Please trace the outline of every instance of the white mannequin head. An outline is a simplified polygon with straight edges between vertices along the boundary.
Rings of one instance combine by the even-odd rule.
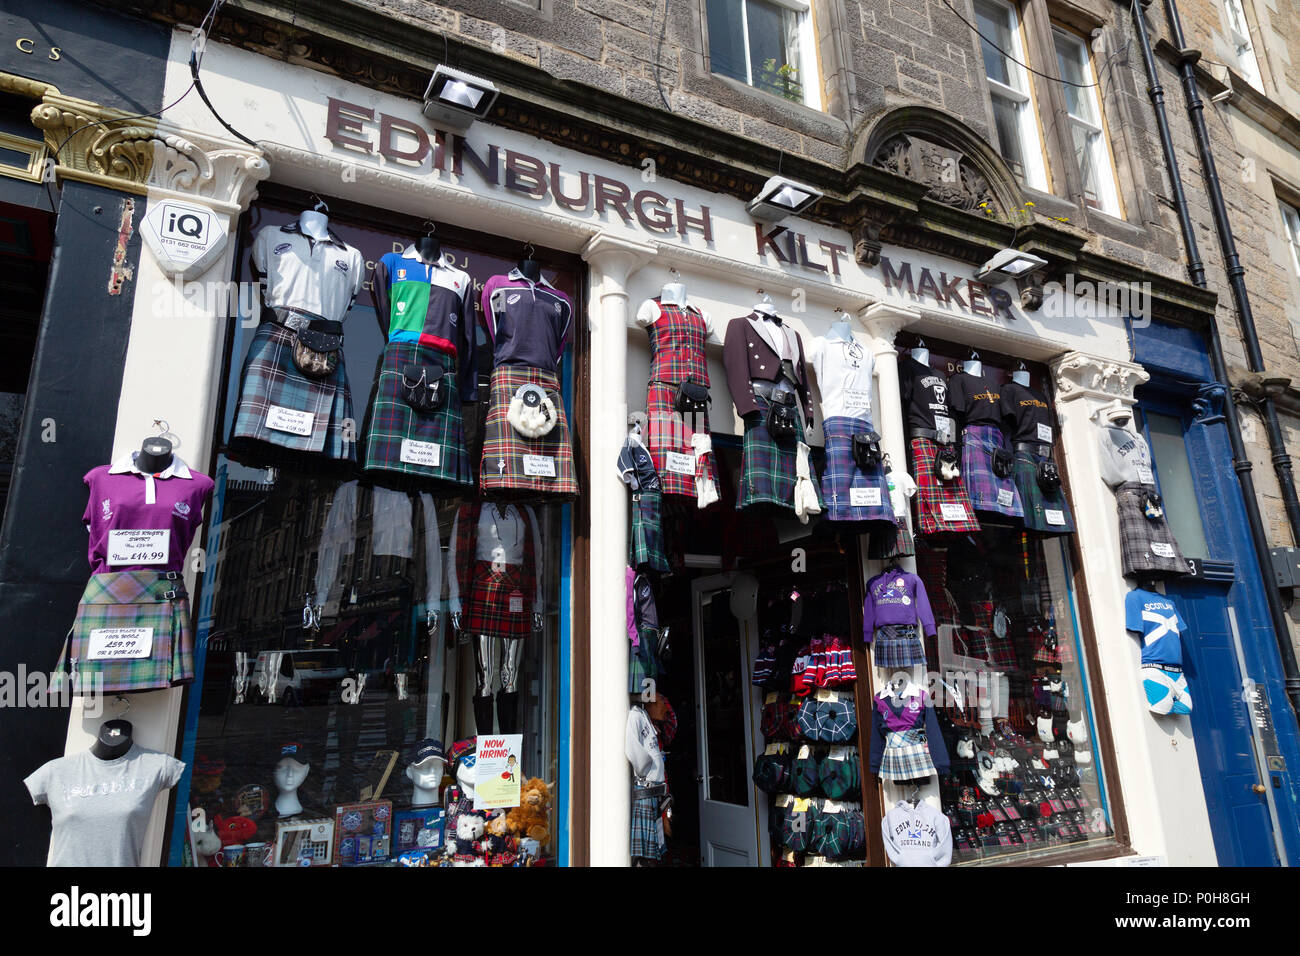
[[[456,768],[456,780],[463,793],[470,797],[474,797],[477,776],[475,755],[471,754],[461,759]]]
[[[288,816],[301,812],[302,808],[297,792],[309,774],[310,764],[302,763],[291,757],[284,757],[276,765],[273,776],[278,792],[276,803],[277,812],[282,816]]]
[[[439,804],[439,787],[444,773],[445,761],[438,757],[429,757],[427,759],[409,764],[406,769],[406,776],[413,783],[412,806],[433,806]]]

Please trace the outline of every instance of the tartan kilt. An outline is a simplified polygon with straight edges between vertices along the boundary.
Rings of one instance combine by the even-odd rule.
[[[1064,534],[1073,533],[1075,529],[1070,510],[1064,494],[1063,487],[1058,485],[1051,493],[1044,492],[1037,479],[1037,468],[1039,463],[1050,459],[1044,456],[1017,451],[1013,471],[1013,477],[1019,492],[1024,511],[1024,525],[1025,529],[1047,534]],[[1048,524],[1046,517],[1046,510],[1060,510],[1064,520],[1064,524]]]
[[[657,790],[658,788],[633,788],[632,802],[630,856],[654,860],[659,860],[664,853],[665,843],[662,825],[662,818],[659,811],[660,797],[657,793],[650,795],[643,795],[643,789]]]
[[[888,732],[881,756],[879,775],[884,780],[908,780],[921,779],[934,775],[936,771],[931,758],[925,731],[918,728],[909,730]]]
[[[821,481],[821,494],[826,507],[825,516],[829,521],[888,521],[891,525],[895,522],[889,490],[882,464],[865,473],[854,460],[852,436],[872,431],[870,420],[836,416],[823,421],[823,431],[825,438],[825,466]],[[851,491],[876,489],[879,504],[854,506],[851,502]]]
[[[890,668],[909,668],[926,662],[924,647],[919,637],[916,625],[885,625],[876,629],[873,638],[872,662],[875,666]]]
[[[695,454],[692,444],[692,437],[696,430],[709,435],[710,429],[707,409],[702,412],[684,415],[674,410],[676,387],[652,380],[647,389],[647,445],[661,480],[663,494],[696,498],[695,476],[682,474],[667,469],[668,452],[684,454],[694,459]],[[697,464],[697,476],[706,479],[715,479],[712,454],[707,454]]]
[[[1013,670],[1019,668],[1014,644],[1009,633],[999,638],[990,627],[986,632],[986,644],[988,655],[987,659],[995,666],[1003,670]]]
[[[507,497],[528,497],[545,494],[548,498],[573,498],[578,492],[569,430],[558,378],[555,373],[520,365],[499,365],[491,372],[490,405],[484,426],[484,438],[480,471],[480,486],[484,492],[502,492]],[[534,383],[547,391],[555,405],[558,420],[549,434],[536,439],[529,439],[518,433],[507,418],[510,402],[519,387]],[[525,455],[552,458],[555,468],[555,477],[525,476],[523,459]]]
[[[240,395],[229,444],[232,456],[242,454],[261,463],[268,450],[265,445],[301,452],[318,453],[330,458],[356,463],[355,438],[344,438],[344,422],[353,422],[353,406],[342,353],[336,371],[324,379],[311,379],[300,373],[292,361],[293,332],[278,323],[268,321],[260,324],[255,333],[241,373]],[[266,427],[267,414],[273,405],[312,414],[312,434],[304,436]]]
[[[666,573],[671,570],[665,553],[662,529],[662,491],[642,491],[632,495],[632,514],[630,544],[630,565],[639,570],[653,570]]]
[[[405,475],[448,483],[452,492],[474,487],[474,477],[465,442],[461,402],[453,355],[417,343],[390,342],[384,350],[369,405],[365,427],[366,449],[363,467],[367,471]],[[418,412],[403,400],[403,368],[407,365],[424,365],[443,369],[442,387],[448,392],[442,407],[431,415]],[[439,462],[437,466],[401,461],[403,440],[432,444],[439,446]]]
[[[503,571],[494,570],[491,561],[475,561],[473,568],[467,604],[468,611],[465,628],[469,634],[503,638],[520,639],[529,637],[531,633],[531,606],[534,595],[524,595],[522,567],[508,564]],[[513,614],[509,609],[510,597],[516,594],[523,600],[522,610]]]
[[[1156,492],[1154,486],[1135,482],[1124,482],[1115,491],[1119,518],[1123,576],[1151,575],[1156,576],[1181,576],[1188,573],[1188,567],[1165,517],[1150,519],[1146,517],[1143,504],[1144,491]],[[1167,554],[1163,556],[1152,549],[1157,548]]]
[[[993,470],[993,453],[995,449],[1005,449],[1005,441],[1000,429],[991,425],[971,425],[964,428],[962,446],[962,481],[972,503],[977,510],[1012,517],[1023,517],[1023,508],[1019,492],[1013,476],[998,478]],[[1004,499],[1009,495],[1010,501],[1000,502],[999,495]]]
[[[630,647],[628,694],[641,694],[648,688],[643,682],[647,680],[654,681],[658,676],[659,669],[658,665],[657,650],[660,633],[657,628],[643,626],[638,628],[638,645]]]
[[[919,534],[978,531],[980,527],[961,477],[949,482],[942,482],[935,472],[934,457],[940,447],[936,442],[927,438],[913,437],[910,441],[912,460],[912,473],[917,486],[916,496]],[[966,521],[948,521],[943,518],[941,508],[942,504],[959,504],[964,507],[967,517]]]
[[[794,513],[794,491],[797,474],[797,443],[806,441],[802,407],[797,414],[797,435],[786,444],[780,444],[772,438],[766,426],[766,419],[769,403],[763,396],[754,395],[760,416],[756,423],[746,422],[742,445],[741,472],[737,510],[755,506],[775,506]],[[815,472],[811,476],[819,498]]]
[[[68,640],[55,670],[62,674],[65,661],[69,662],[74,692],[79,688],[107,692],[155,690],[194,680],[194,642],[190,627],[190,608],[183,581],[178,577],[169,581],[157,570],[132,570],[93,574],[85,586]],[[93,630],[125,627],[152,628],[150,655],[146,658],[112,661],[88,660]]]

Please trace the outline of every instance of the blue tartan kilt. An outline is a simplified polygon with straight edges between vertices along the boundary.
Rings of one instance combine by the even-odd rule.
[[[872,658],[874,666],[890,668],[909,668],[926,662],[925,652],[916,625],[884,625],[874,632]]]
[[[894,525],[894,516],[883,464],[865,473],[854,459],[852,451],[852,437],[855,433],[864,435],[873,430],[870,420],[836,416],[823,421],[823,431],[825,438],[825,467],[821,480],[821,492],[827,519],[833,521],[884,521]],[[875,499],[876,503],[853,505],[852,498],[855,490]]]
[[[1013,477],[1019,492],[1024,512],[1024,525],[1026,529],[1046,534],[1064,534],[1073,533],[1075,529],[1071,513],[1062,488],[1059,484],[1051,493],[1044,492],[1037,479],[1038,464],[1049,459],[1044,456],[1023,452],[1016,452]],[[1060,521],[1048,521],[1049,517],[1055,519],[1059,510]],[[1055,512],[1049,516],[1048,511]]]
[[[646,859],[658,860],[662,857],[665,847],[662,819],[659,809],[660,799],[656,788],[649,788],[652,792],[647,796],[644,788],[634,788],[632,801],[630,855]]]
[[[936,773],[930,754],[926,732],[919,728],[887,733],[885,746],[882,752],[879,776],[887,780],[913,780],[926,778]]]
[[[797,436],[784,443],[779,443],[772,438],[765,424],[769,402],[756,394],[755,399],[761,416],[756,423],[746,422],[742,445],[741,474],[737,510],[755,506],[776,506],[794,512],[794,489],[796,481],[797,443],[806,441],[802,409],[797,413]],[[810,476],[816,489],[816,476],[814,471]]]
[[[253,464],[278,463],[264,456],[268,445],[292,451],[314,453],[349,462],[356,462],[356,426],[345,366],[342,355],[335,371],[328,377],[318,379],[305,377],[292,362],[293,332],[278,323],[267,321],[260,324],[255,332],[242,370],[239,400],[231,435],[230,449],[233,457],[241,454]],[[311,433],[305,436],[267,427],[267,418],[273,406],[311,414]]]
[[[413,486],[441,482],[451,494],[473,487],[475,479],[465,444],[461,401],[454,356],[418,343],[392,342],[385,347],[373,391],[366,423],[366,453],[362,467],[382,484],[404,484],[399,478],[427,479],[427,482],[411,482]],[[429,415],[416,411],[403,398],[403,370],[408,364],[442,369],[446,398],[441,408]],[[407,459],[417,458],[411,443],[421,443],[420,447],[437,446],[437,465],[402,459],[404,442],[408,447]]]
[[[962,453],[962,481],[975,510],[1013,517],[1023,517],[1024,512],[1016,482],[1011,475],[1004,479],[996,477],[992,466],[993,450],[1006,448],[1001,429],[990,425],[970,425],[963,430]]]

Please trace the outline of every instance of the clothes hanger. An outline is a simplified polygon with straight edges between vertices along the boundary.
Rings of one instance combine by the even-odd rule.
[[[517,262],[517,269],[531,282],[539,282],[541,278],[541,265],[535,258],[535,248],[532,243],[526,241],[524,245],[525,249],[524,257]]]
[[[328,215],[330,211],[327,204],[318,194],[312,193],[309,197],[315,201],[313,211],[318,212],[322,212]]]
[[[417,240],[416,247],[421,258],[427,263],[435,262],[440,258],[441,252],[440,241],[436,235],[436,225],[431,219],[426,219],[424,224],[426,228],[426,234]]]

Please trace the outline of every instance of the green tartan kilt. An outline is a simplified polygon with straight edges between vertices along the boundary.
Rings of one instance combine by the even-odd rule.
[[[806,442],[802,408],[796,418],[798,423],[796,436],[788,441],[779,443],[772,438],[766,426],[769,403],[764,397],[755,395],[761,417],[755,423],[746,422],[742,445],[741,475],[737,509],[755,506],[777,506],[790,510],[793,514],[798,442]],[[810,477],[820,503],[822,498],[815,473],[810,465]]]

